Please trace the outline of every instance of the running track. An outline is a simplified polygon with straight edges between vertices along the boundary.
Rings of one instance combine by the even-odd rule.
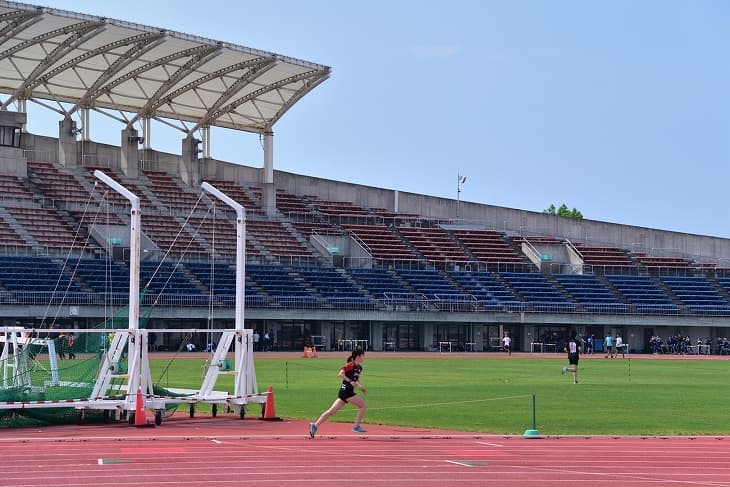
[[[123,423],[104,425],[60,426],[44,428],[22,428],[0,431],[0,457],[3,461],[0,486],[99,486],[133,486],[137,487],[190,485],[225,486],[338,486],[356,481],[365,486],[561,486],[576,482],[592,486],[730,486],[730,437],[558,437],[527,439],[520,436],[499,436],[369,425],[365,436],[349,432],[350,424],[326,423],[315,440],[307,437],[307,422],[295,421],[268,422],[255,419],[238,420],[227,416],[189,418],[178,414],[158,427],[136,428]]]

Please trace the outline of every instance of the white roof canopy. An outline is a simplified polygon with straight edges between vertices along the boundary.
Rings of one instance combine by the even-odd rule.
[[[331,68],[281,55],[162,29],[116,20],[14,2],[0,1],[0,92],[9,94],[0,106],[3,110],[18,100],[42,99],[72,105],[65,113],[70,115],[81,109],[109,109],[133,114],[128,126],[143,118],[165,118],[193,123],[189,133],[203,127],[214,126],[257,133],[268,131],[291,106],[330,75]]]

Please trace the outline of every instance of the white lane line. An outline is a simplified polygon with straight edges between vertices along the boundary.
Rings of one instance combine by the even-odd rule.
[[[491,446],[495,447],[502,448],[504,445],[492,443],[480,442],[475,442],[478,444],[487,446]]]

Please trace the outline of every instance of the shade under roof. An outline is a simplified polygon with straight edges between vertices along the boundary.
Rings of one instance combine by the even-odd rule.
[[[1,102],[4,109],[17,100],[42,99],[70,104],[69,116],[80,109],[109,109],[133,114],[128,125],[142,118],[164,118],[191,122],[190,133],[201,127],[214,126],[258,133],[266,131],[296,102],[330,75],[331,67],[241,46],[133,23],[20,3],[0,1],[0,92],[10,95]]]

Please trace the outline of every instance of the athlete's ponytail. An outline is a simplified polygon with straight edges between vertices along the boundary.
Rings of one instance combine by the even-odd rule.
[[[364,353],[363,349],[358,347],[353,350],[350,356],[348,356],[347,361],[348,363],[353,361],[359,356],[364,355]]]

